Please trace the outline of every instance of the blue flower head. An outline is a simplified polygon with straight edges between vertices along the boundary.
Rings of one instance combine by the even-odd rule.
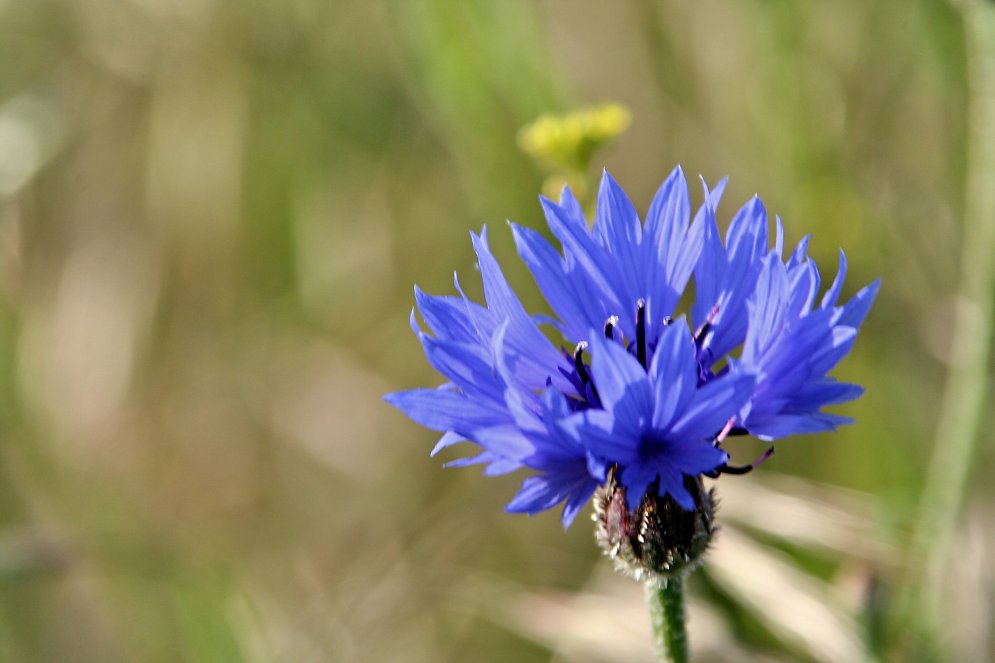
[[[838,304],[847,265],[842,253],[836,279],[820,299],[819,269],[807,253],[808,237],[785,259],[780,219],[771,247],[766,209],[756,196],[734,215],[723,241],[714,216],[726,182],[704,192],[704,201],[692,218],[686,177],[678,166],[659,189],[643,222],[623,190],[605,172],[592,227],[568,188],[558,204],[541,199],[548,225],[559,249],[534,230],[511,224],[517,248],[555,317],[530,315],[508,284],[488,245],[486,230],[471,236],[484,286],[484,305],[469,300],[455,281],[457,296],[430,296],[415,288],[416,305],[427,330],[421,329],[413,311],[411,324],[432,366],[448,380],[441,387],[392,393],[385,399],[417,422],[443,434],[433,453],[461,441],[473,442],[480,452],[448,465],[482,464],[490,476],[527,468],[532,471],[507,510],[532,514],[564,503],[563,522],[568,526],[597,488],[610,480],[623,488],[628,509],[633,509],[652,491],[691,512],[697,505],[687,480],[747,470],[731,466],[722,444],[727,436],[748,434],[769,441],[795,434],[831,430],[849,420],[821,409],[859,397],[861,387],[838,382],[826,375],[849,351],[879,288],[876,280],[844,304]],[[693,277],[695,298],[683,316],[677,310]],[[564,347],[555,346],[541,327],[552,327]]]

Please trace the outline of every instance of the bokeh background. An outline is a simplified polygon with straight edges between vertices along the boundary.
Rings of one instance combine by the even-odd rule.
[[[13,662],[652,661],[649,629],[639,585],[610,572],[584,516],[566,533],[553,512],[530,518],[502,513],[522,476],[483,479],[478,469],[445,470],[427,454],[436,439],[379,400],[386,391],[438,384],[407,325],[414,283],[435,294],[451,293],[453,270],[474,297],[480,293],[467,231],[489,224],[494,250],[530,309],[542,308],[538,292],[517,259],[504,219],[541,227],[537,195],[547,174],[515,144],[518,129],[541,115],[614,100],[632,111],[632,127],[591,162],[590,178],[607,166],[642,211],[675,163],[711,182],[730,175],[719,223],[756,192],[785,222],[789,244],[813,233],[813,254],[830,276],[841,245],[851,261],[846,294],[881,275],[884,286],[853,353],[835,375],[867,386],[865,398],[839,409],[859,423],[835,434],[785,441],[770,462],[748,477],[720,480],[723,530],[709,565],[691,582],[692,645],[702,661],[992,660],[995,586],[995,469],[985,351],[957,370],[951,360],[960,345],[986,349],[991,325],[957,337],[958,302],[991,308],[984,260],[972,265],[964,248],[985,238],[971,195],[995,185],[970,170],[979,135],[970,110],[995,92],[978,87],[971,64],[984,49],[969,8],[937,0],[839,0],[833,3],[632,1],[0,0],[0,660]],[[942,411],[949,376],[980,400],[981,426],[959,430],[968,451],[946,453]],[[939,480],[940,508],[920,508],[929,475],[957,477],[960,467],[967,481]],[[922,589],[934,542],[940,593]],[[746,440],[731,451],[746,462],[760,449]]]

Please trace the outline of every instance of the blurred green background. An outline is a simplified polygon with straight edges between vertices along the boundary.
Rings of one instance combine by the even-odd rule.
[[[702,661],[984,660],[992,655],[995,590],[995,450],[983,425],[950,536],[953,556],[942,565],[943,629],[932,633],[904,616],[923,564],[911,542],[938,421],[960,286],[969,139],[969,39],[959,7],[942,1],[723,2],[204,0],[0,0],[0,660],[17,662],[336,661],[651,661],[649,627],[638,584],[610,573],[584,516],[565,533],[555,511],[532,518],[502,514],[522,475],[483,480],[478,469],[445,470],[427,454],[436,439],[379,400],[384,392],[438,383],[407,326],[414,282],[433,294],[451,294],[454,269],[472,296],[480,295],[468,233],[489,223],[494,250],[530,309],[541,310],[539,293],[517,259],[504,219],[542,226],[537,197],[546,174],[516,147],[516,132],[541,114],[615,100],[632,110],[632,128],[591,164],[591,178],[607,166],[642,210],[675,163],[711,182],[729,174],[720,224],[756,191],[785,222],[789,244],[808,234],[827,281],[842,245],[851,261],[846,294],[881,275],[884,287],[852,354],[835,375],[867,386],[866,397],[839,410],[859,421],[836,434],[785,441],[761,471],[719,481],[724,527],[710,565],[692,582],[691,637]],[[758,449],[745,441],[732,454],[747,462]]]

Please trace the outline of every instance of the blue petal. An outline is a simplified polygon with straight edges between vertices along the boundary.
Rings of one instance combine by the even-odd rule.
[[[695,280],[696,300],[692,308],[692,322],[696,328],[701,327],[708,319],[715,305],[719,302],[720,288],[727,266],[726,251],[722,244],[716,222],[714,212],[708,211],[705,216],[703,235],[703,246],[699,260],[694,270]]]
[[[849,327],[837,327],[831,330],[829,342],[821,344],[811,357],[811,373],[821,376],[830,370],[850,352],[857,336],[857,330]]]
[[[671,428],[668,437],[690,441],[709,440],[715,437],[732,417],[750,400],[755,382],[754,376],[747,374],[730,373],[723,377],[713,380],[697,390],[693,399]]]
[[[811,235],[805,235],[799,243],[786,265],[789,270],[796,266],[801,264],[806,260],[809,243],[810,245]]]
[[[420,339],[429,362],[436,370],[444,375],[469,396],[486,400],[503,399],[503,386],[495,377],[488,350],[476,345],[436,340],[423,334]]]
[[[523,468],[523,464],[513,459],[499,457],[488,463],[483,472],[484,476],[491,477],[505,475]],[[446,467],[450,467],[447,463]]]
[[[809,260],[788,273],[789,286],[788,287],[789,295],[784,314],[786,319],[795,319],[801,317],[811,309],[819,288],[820,278],[817,267],[814,261]]]
[[[666,294],[673,296],[673,301],[667,303],[664,309],[655,314],[657,318],[672,315],[675,307],[685,289],[703,250],[706,221],[706,217],[710,215],[714,218],[714,208],[706,205],[705,212],[697,216],[684,235],[682,247],[675,260],[668,265],[667,282],[668,290]]]
[[[576,416],[571,410],[564,395],[553,387],[546,390],[542,397],[543,405],[542,419],[545,426],[545,432],[543,450],[545,457],[559,461],[584,459],[586,463],[590,460],[588,448],[582,441],[582,434],[569,424],[564,422]],[[597,410],[605,415],[604,411]]]
[[[438,454],[440,451],[453,445],[467,441],[465,436],[451,431],[446,431],[429,454],[433,457]]]
[[[759,196],[755,196],[742,207],[733,218],[727,231],[726,245],[731,256],[743,250],[751,256],[761,256],[766,252],[768,239],[767,234],[767,219],[766,210]]]
[[[557,422],[557,428],[565,436],[584,446],[593,456],[624,464],[638,460],[641,438],[640,431],[619,430],[616,426],[616,420],[609,412],[597,409],[588,409]]]
[[[641,464],[639,465],[631,465],[625,466],[621,474],[621,481],[626,489],[626,500],[629,510],[633,511],[636,510],[650,483],[658,477],[658,469]]]
[[[488,309],[496,313],[500,320],[518,317],[527,317],[523,308],[508,284],[490,250],[487,240],[487,231],[486,226],[481,229],[481,234],[470,233],[474,249],[478,259]]]
[[[487,466],[484,471],[485,476],[496,476],[510,473],[522,468],[522,464],[511,459],[499,457],[486,450],[477,455],[472,457],[458,459],[445,463],[442,467],[451,468],[466,467],[476,465],[486,464]]]
[[[757,280],[755,292],[748,301],[749,317],[749,331],[746,338],[742,358],[745,363],[755,363],[783,330],[785,306],[788,285],[786,272],[777,255],[772,253],[764,261],[763,267]]]
[[[456,297],[428,295],[416,286],[415,291],[415,297],[419,312],[432,332],[438,337],[466,342],[478,338],[477,330],[467,313],[467,309],[464,301]]]
[[[488,308],[502,321],[508,321],[507,348],[516,355],[515,372],[532,389],[541,388],[549,377],[561,387],[568,390],[569,384],[558,369],[569,369],[564,359],[533,322],[508,284],[502,273],[487,244],[485,229],[480,236],[471,234],[480,267]]]
[[[813,412],[824,406],[838,404],[857,399],[863,394],[864,390],[860,385],[841,383],[829,377],[809,382],[796,390],[793,394],[791,403],[785,411],[791,413],[802,413]]]
[[[592,376],[603,406],[607,411],[611,412],[617,421],[629,428],[644,428],[652,418],[653,398],[646,372],[636,359],[623,349],[619,344],[604,339],[599,335],[593,333],[590,343]]]
[[[541,405],[538,395],[527,386],[522,384],[508,366],[508,356],[505,350],[505,339],[511,322],[506,320],[496,331],[492,340],[493,359],[495,368],[505,387],[503,394],[504,400],[510,415],[517,425],[527,432],[540,433],[545,430],[539,416]]]
[[[481,447],[498,457],[514,460],[521,464],[537,453],[537,446],[516,427],[511,425],[502,425],[478,429],[473,432],[472,436],[474,441]]]
[[[479,427],[493,425],[506,420],[500,411],[471,402],[462,394],[453,391],[429,389],[418,389],[384,395],[384,400],[401,411],[411,419],[428,428],[442,432],[451,431],[464,434]]]
[[[672,313],[677,304],[701,248],[701,224],[697,229],[697,235],[691,239],[694,246],[687,246],[688,222],[690,214],[689,194],[686,179],[680,165],[671,173],[655,195],[646,216],[644,239],[641,260],[646,267],[649,311],[649,318],[653,323]],[[653,341],[658,330],[654,324],[647,339]]]
[[[660,486],[658,494],[669,493],[674,500],[684,509],[692,512],[695,508],[694,499],[684,486],[682,472],[671,466],[664,466],[659,468]]]
[[[596,456],[588,452],[587,457],[587,469],[588,473],[599,485],[605,483],[607,480],[609,470],[615,464],[608,462],[604,459]]]
[[[565,529],[569,527],[578,514],[590,500],[597,487],[597,483],[590,481],[575,490],[564,506],[562,517],[562,522]]]
[[[459,281],[458,274],[454,272],[453,277],[453,283],[455,288],[463,301],[467,316],[472,325],[476,328],[476,334],[479,339],[485,339],[490,338],[498,322],[495,315],[485,307],[469,299],[463,290]]]
[[[879,278],[861,290],[841,308],[837,316],[834,320],[834,324],[848,326],[856,328],[862,323],[875,299],[880,287],[881,282]]]
[[[525,513],[533,515],[554,506],[562,500],[563,496],[559,487],[552,485],[546,477],[540,476],[533,476],[525,479],[520,490],[506,507],[507,511],[515,513]]]
[[[823,413],[816,413],[807,415],[792,415],[782,414],[761,420],[755,424],[751,422],[750,427],[751,434],[763,440],[770,441],[798,434],[806,434],[835,431],[838,426],[852,424],[853,420],[847,417]]]
[[[728,177],[725,177],[718,181],[714,188],[710,191],[704,178],[699,176],[704,192],[704,201],[697,211],[691,225],[703,222],[706,210],[711,209],[713,213],[717,210],[726,186],[728,182]]]
[[[533,515],[550,508],[567,499],[562,519],[565,528],[569,526],[596,489],[597,484],[583,473],[577,473],[571,468],[566,468],[562,473],[549,473],[526,478],[520,490],[506,507],[506,511],[514,513],[525,513]]]
[[[847,261],[844,252],[840,248],[839,257],[839,265],[837,274],[830,288],[825,294],[821,303],[821,308],[829,308],[835,306],[838,300],[846,274],[847,268]]]
[[[569,186],[565,186],[562,190],[559,205],[564,212],[577,224],[586,227],[587,221],[582,207],[579,202],[573,194]]]
[[[753,290],[762,265],[761,261],[766,249],[766,211],[757,197],[743,206],[734,218],[728,234],[729,245],[727,250],[722,249],[715,227],[707,229],[709,245],[703,251],[703,259],[696,268],[697,302],[692,310],[694,325],[698,328],[707,321],[711,323],[710,330],[701,341],[703,368],[709,368],[713,359],[717,359],[742,343],[747,334],[748,318],[746,302],[748,296]]]
[[[601,310],[598,315],[602,320],[606,318],[605,307],[617,311],[622,308],[619,296],[621,290],[614,275],[614,268],[610,261],[610,256],[600,248],[590,234],[586,225],[581,225],[563,209],[546,199],[541,199],[549,228],[581,272],[578,276],[584,280],[589,296],[588,304],[596,306],[601,303]],[[630,335],[635,331],[631,323],[625,332]]]
[[[659,189],[652,202],[646,216],[646,233],[659,262],[668,267],[674,263],[682,246],[682,240],[685,233],[690,215],[690,206],[687,182],[681,167],[677,166]]]
[[[708,442],[686,442],[680,443],[670,442],[665,447],[665,451],[661,453],[668,463],[685,475],[694,476],[711,471],[728,461],[728,453]]]
[[[625,290],[618,294],[623,295],[623,301],[634,302],[648,293],[643,292],[642,265],[639,248],[642,232],[640,222],[636,211],[628,197],[607,171],[604,171],[597,199],[597,209],[594,230],[610,253],[620,277],[620,283]]]
[[[673,421],[676,415],[683,411],[694,394],[697,383],[698,374],[694,343],[688,329],[681,319],[665,328],[655,352],[649,372],[654,397],[652,423],[653,428],[659,430],[666,429]]]
[[[547,302],[563,323],[566,336],[572,339],[581,339],[588,329],[596,328],[604,322],[601,318],[601,311],[595,312],[582,295],[577,292],[577,283],[564,269],[561,256],[544,237],[535,231],[512,224],[512,229],[519,255],[529,268],[535,281]]]

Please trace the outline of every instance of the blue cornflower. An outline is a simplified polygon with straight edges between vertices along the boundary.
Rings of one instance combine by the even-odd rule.
[[[541,199],[550,230],[561,246],[559,250],[536,231],[511,224],[519,252],[556,317],[530,316],[508,284],[488,246],[486,231],[471,235],[484,286],[485,306],[469,301],[456,281],[457,296],[429,296],[415,288],[417,308],[431,333],[422,332],[412,311],[412,325],[431,364],[449,380],[441,387],[388,394],[387,400],[419,423],[444,433],[433,453],[465,439],[478,445],[480,454],[449,465],[485,464],[488,475],[528,468],[534,471],[507,510],[532,514],[565,502],[563,522],[568,525],[598,487],[610,480],[623,489],[630,510],[651,490],[690,511],[697,507],[687,480],[747,469],[730,467],[721,443],[729,434],[751,434],[768,441],[794,434],[832,429],[848,420],[820,409],[858,397],[862,389],[825,376],[848,351],[878,289],[877,281],[841,307],[837,305],[847,264],[842,256],[837,277],[817,306],[819,272],[807,252],[808,237],[783,261],[783,230],[779,219],[774,246],[769,248],[767,211],[756,197],[738,210],[722,242],[714,215],[726,182],[704,192],[704,202],[691,219],[687,182],[679,166],[660,187],[642,223],[627,196],[606,172],[602,181],[592,228],[568,188],[558,204]],[[673,319],[693,274],[695,297],[687,317]],[[540,326],[553,326],[569,349],[554,347]]]

